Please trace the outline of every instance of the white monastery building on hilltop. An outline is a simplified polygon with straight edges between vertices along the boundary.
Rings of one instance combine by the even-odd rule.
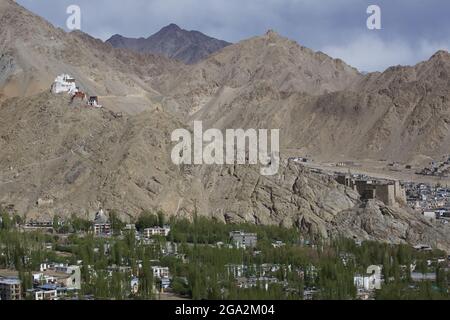
[[[78,90],[75,83],[75,79],[71,76],[67,74],[64,74],[57,76],[51,88],[51,91],[56,94],[63,93],[75,94]]]

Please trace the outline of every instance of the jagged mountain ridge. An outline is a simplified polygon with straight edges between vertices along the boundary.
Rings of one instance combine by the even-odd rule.
[[[187,64],[194,64],[204,59],[213,53],[231,44],[228,42],[210,37],[198,31],[187,31],[172,23],[147,38],[129,38],[116,34],[106,41],[114,47],[129,49],[137,52],[159,54],[174,59],[179,60]]]
[[[363,76],[339,61],[326,58],[316,69],[314,63],[308,63],[309,68],[314,69],[316,79],[308,79],[301,73],[289,78],[282,71],[289,73],[294,69],[295,63],[278,68],[290,55],[269,55],[271,62],[263,61],[254,68],[238,61],[242,56],[234,45],[224,49],[193,68],[187,85],[171,89],[175,110],[187,113],[191,119],[202,120],[210,127],[221,128],[282,128],[282,140],[285,147],[291,149],[307,149],[310,154],[331,160],[337,156],[344,158],[372,158],[387,157],[394,161],[407,161],[417,155],[442,157],[450,145],[449,117],[450,57],[449,52],[439,51],[428,60],[414,66],[392,67],[381,73],[371,73]],[[255,49],[246,41],[239,44],[244,52],[271,50],[276,46],[267,47],[267,41],[282,48],[290,41],[273,34],[254,39]],[[317,55],[322,55],[300,47],[312,61],[317,61]],[[273,72],[267,73],[268,68]]]

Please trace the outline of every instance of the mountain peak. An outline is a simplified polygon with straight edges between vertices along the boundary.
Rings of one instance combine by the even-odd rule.
[[[269,29],[266,33],[267,36],[279,36],[279,34],[274,30],[273,29]]]
[[[115,34],[111,36],[110,39],[111,40],[115,39],[119,39],[124,38],[122,35],[118,34]]]
[[[181,31],[182,29],[176,24],[174,23],[172,23],[164,27],[160,30],[160,32],[163,31]]]
[[[450,53],[448,51],[444,50],[439,50],[432,56],[431,56],[430,60],[434,60],[449,59],[450,57]]]
[[[264,36],[265,37],[269,39],[274,40],[283,38],[283,36],[279,34],[279,33],[272,29],[271,29],[267,30],[267,31]]]
[[[182,61],[188,64],[193,64],[204,59],[211,54],[229,45],[230,43],[210,37],[198,31],[188,31],[181,28],[178,25],[171,23],[146,39],[142,38],[127,38],[115,36],[106,41],[115,47],[125,48],[142,53],[150,53],[157,54]]]

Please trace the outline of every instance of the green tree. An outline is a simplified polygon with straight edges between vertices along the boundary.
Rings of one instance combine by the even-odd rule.
[[[158,223],[160,227],[163,227],[165,224],[165,216],[163,212],[162,211],[158,211],[157,215],[158,219]]]
[[[158,225],[158,216],[148,211],[145,211],[141,213],[136,222],[136,228],[140,231],[144,230],[142,229],[153,227]]]
[[[109,214],[110,221],[113,234],[116,235],[120,234],[120,231],[125,227],[125,223],[120,219],[119,215],[116,210],[111,210]]]
[[[59,217],[56,215],[54,215],[53,220],[53,224],[52,222],[53,228],[56,232],[58,232],[60,226],[59,223]]]
[[[12,222],[9,214],[8,213],[3,211],[2,213],[1,211],[1,228],[4,230],[10,230],[12,227]]]
[[[150,255],[147,247],[144,251],[144,254],[142,263],[142,267],[139,273],[139,290],[140,296],[144,299],[153,299],[153,290],[154,284],[153,275],[153,271],[150,265]]]

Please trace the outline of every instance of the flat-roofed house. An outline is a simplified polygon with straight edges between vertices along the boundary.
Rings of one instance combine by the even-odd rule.
[[[160,226],[154,226],[156,227],[148,228],[144,229],[144,231],[143,233],[144,237],[149,238],[153,236],[160,236],[167,237],[170,232],[171,229],[170,226],[158,227]]]
[[[252,248],[256,247],[257,243],[257,234],[255,233],[246,233],[242,231],[232,231],[234,232],[230,232],[230,237],[233,243],[238,247],[248,248]]]
[[[167,267],[156,266],[152,266],[153,276],[156,278],[162,279],[163,278],[168,278],[169,276],[169,268]]]
[[[21,282],[19,279],[13,278],[4,278],[0,279],[0,299],[3,300],[21,300],[22,298],[22,291]]]
[[[59,264],[47,264],[44,269],[42,265],[40,272],[33,273],[33,279],[34,283],[41,285],[58,285],[59,287],[63,287],[70,290],[81,290],[81,271],[80,266],[75,265]]]

